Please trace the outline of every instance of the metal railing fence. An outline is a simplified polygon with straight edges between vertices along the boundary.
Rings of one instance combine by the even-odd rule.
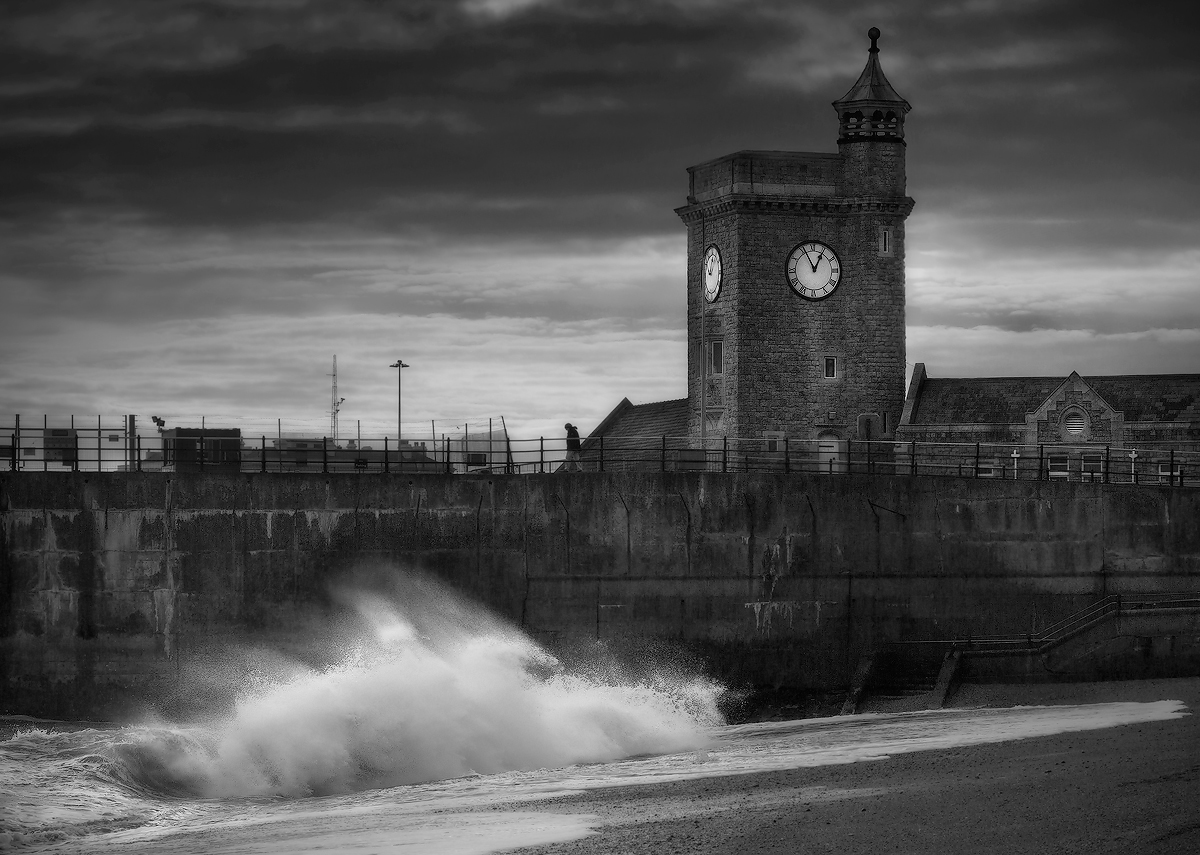
[[[511,438],[502,434],[408,437],[400,441],[387,435],[336,441],[327,436],[244,435],[240,429],[200,428],[145,430],[141,422],[128,418],[71,419],[64,424],[44,418],[35,421],[18,419],[0,427],[0,471],[130,471],[345,472],[374,473],[407,472],[523,474],[574,471],[776,472],[830,475],[861,474],[941,476],[984,479],[1157,484],[1184,487],[1200,486],[1200,449],[1193,444],[1170,448],[1043,444],[921,442],[917,441],[710,437],[703,448],[695,438],[680,436],[596,437],[583,440],[578,461],[567,461],[566,437]]]
[[[936,651],[938,656],[953,650],[966,651],[976,655],[1003,654],[1015,652],[1043,652],[1075,636],[1111,616],[1185,611],[1194,612],[1200,610],[1200,592],[1161,592],[1157,593],[1111,594],[1042,629],[1006,635],[964,635],[951,638],[895,641],[887,642],[887,647],[898,650],[915,650],[926,649]]]

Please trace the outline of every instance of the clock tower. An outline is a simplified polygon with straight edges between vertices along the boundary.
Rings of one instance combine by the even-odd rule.
[[[743,150],[688,168],[690,187],[686,205],[676,211],[688,228],[688,429],[691,437],[710,446],[728,439],[732,447],[774,449],[779,439],[806,440],[843,454],[847,440],[889,439],[900,419],[905,389],[905,310],[904,223],[914,203],[906,194],[904,120],[911,107],[889,84],[879,63],[878,30],[871,28],[867,65],[847,94],[833,103],[839,126],[838,153]]]

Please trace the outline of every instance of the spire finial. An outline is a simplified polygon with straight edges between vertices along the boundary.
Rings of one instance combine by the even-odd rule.
[[[870,53],[878,53],[879,49],[877,45],[877,41],[881,35],[880,30],[876,27],[872,27],[868,32],[868,36],[871,40],[871,46],[869,50]]]

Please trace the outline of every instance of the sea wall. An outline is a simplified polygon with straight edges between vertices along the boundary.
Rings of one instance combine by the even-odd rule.
[[[712,474],[667,472],[508,476],[95,473],[0,473],[0,711],[42,715],[114,715],[171,698],[197,704],[205,696],[196,665],[231,660],[229,651],[255,647],[309,660],[344,608],[337,591],[423,570],[541,639],[558,647],[598,639],[621,647],[647,638],[700,655],[712,673],[736,684],[819,692],[846,687],[861,653],[884,641],[1021,633],[1041,628],[1109,593],[1200,590],[1200,492],[1168,487],[960,479],[757,473]]]

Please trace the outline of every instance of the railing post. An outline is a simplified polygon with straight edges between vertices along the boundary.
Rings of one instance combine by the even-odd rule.
[[[722,472],[724,473],[728,471],[728,437],[724,435],[723,439],[722,462]]]
[[[666,435],[661,436],[661,460],[660,458],[661,471],[666,471],[667,445]]]
[[[784,439],[784,451],[785,473],[790,473],[790,455],[789,438],[785,436]]]
[[[914,439],[911,444],[910,475],[914,477],[917,473],[917,443]]]
[[[1044,445],[1039,444],[1039,454],[1038,463],[1037,480],[1043,480],[1043,469],[1044,449]],[[1068,473],[1068,480],[1069,478],[1069,471]],[[1081,481],[1082,479],[1082,473],[1081,475]]]
[[[545,473],[544,458],[544,436],[539,437],[539,473]]]
[[[599,471],[603,472],[605,463],[604,456],[604,437],[602,433],[599,438]]]
[[[1109,483],[1110,447],[1106,445],[1105,449],[1103,469],[1103,483]]]
[[[978,478],[979,474],[980,448],[980,444],[978,441],[975,445],[975,452],[974,465],[973,478]]]
[[[1174,486],[1174,476],[1175,468],[1174,464],[1175,454],[1174,449],[1170,449],[1170,453],[1169,462],[1168,483],[1170,486]]]
[[[265,435],[262,436],[261,461],[261,471],[266,474],[267,471],[267,465],[266,442]]]
[[[79,448],[78,433],[74,431],[72,435],[73,443],[73,448],[72,471],[77,473],[80,469],[79,462]]]
[[[136,472],[142,472],[142,454],[141,439],[140,434],[135,436],[136,454]]]
[[[328,474],[328,459],[327,438],[323,436],[322,439],[322,461],[323,473]]]
[[[872,453],[871,442],[868,438],[866,441],[867,473],[872,475],[873,471]]]
[[[384,473],[390,473],[390,468],[389,439],[385,435],[384,440]]]
[[[199,439],[199,451],[198,455],[199,465],[199,469],[202,470],[204,465],[204,442],[205,438],[202,430]]]

